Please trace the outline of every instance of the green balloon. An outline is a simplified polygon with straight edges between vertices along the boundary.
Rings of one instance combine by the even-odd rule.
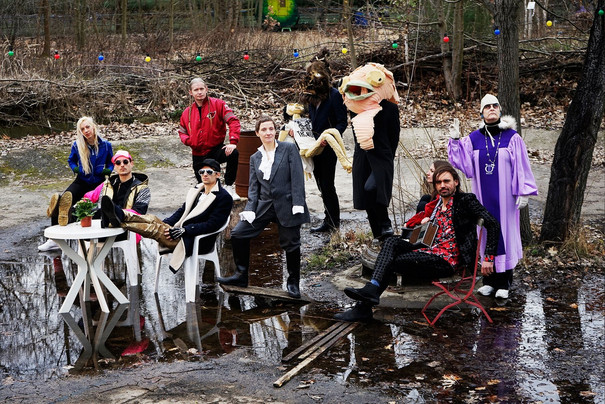
[[[395,49],[399,48],[398,47],[398,44],[395,42],[392,43],[392,48]]]
[[[605,11],[602,9],[601,8],[598,12],[599,15],[602,16],[605,14]]]
[[[9,52],[8,50],[8,56],[12,56],[10,57],[14,56],[15,52],[14,54],[14,51],[10,50]]]
[[[202,58],[200,55],[197,55],[195,59],[195,60],[199,62],[200,60],[201,62]]]

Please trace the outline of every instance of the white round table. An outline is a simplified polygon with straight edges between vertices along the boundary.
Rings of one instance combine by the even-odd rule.
[[[86,281],[84,288],[84,300],[90,300],[90,291],[88,279],[92,282],[101,308],[103,312],[109,313],[109,309],[102,289],[101,284],[113,295],[120,304],[127,304],[128,300],[103,271],[102,265],[105,258],[109,252],[117,236],[126,232],[121,228],[101,228],[100,220],[92,220],[92,227],[82,227],[79,222],[71,223],[66,226],[55,225],[45,229],[44,235],[57,243],[68,257],[78,265],[78,273],[60,309],[60,314],[69,312],[82,285]],[[70,246],[67,240],[78,240],[80,253]],[[102,248],[97,251],[97,246],[99,239],[104,239]],[[89,247],[85,241],[90,241]]]

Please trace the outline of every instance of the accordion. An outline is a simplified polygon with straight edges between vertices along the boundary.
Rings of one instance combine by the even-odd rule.
[[[421,225],[417,226],[413,229],[409,238],[409,242],[414,245],[418,246],[431,247],[432,245],[438,229],[437,225],[431,222],[428,222]]]

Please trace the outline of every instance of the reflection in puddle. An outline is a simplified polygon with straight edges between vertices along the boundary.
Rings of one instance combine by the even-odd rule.
[[[543,301],[539,290],[529,291],[526,297],[526,302],[522,319],[520,342],[518,350],[518,362],[517,373],[520,387],[523,391],[523,395],[532,401],[551,402],[560,402],[557,386],[551,382],[552,377],[546,365],[548,358],[548,353],[545,338],[546,334]]]
[[[578,292],[578,311],[581,321],[580,320],[584,349],[588,352],[600,352],[600,354],[590,362],[596,367],[589,374],[588,379],[592,392],[596,393],[594,399],[595,403],[605,403],[605,384],[602,378],[605,373],[605,277],[601,276],[589,276],[583,283]]]
[[[266,364],[278,365],[284,356],[332,325],[331,315],[335,305],[328,303],[297,305],[258,297],[225,293],[212,282],[213,270],[207,266],[199,302],[186,304],[183,271],[174,274],[166,268],[161,269],[158,294],[154,295],[156,244],[145,240],[141,243],[142,278],[139,287],[129,287],[120,249],[112,251],[105,264],[107,273],[132,302],[127,309],[109,300],[112,313],[103,319],[94,302],[83,304],[78,299],[70,314],[69,327],[57,313],[77,270],[70,261],[59,254],[40,254],[15,262],[0,262],[0,366],[3,376],[44,379],[66,374],[66,368],[84,363],[86,369],[127,367],[142,362],[184,360],[199,361],[244,349]],[[595,396],[588,395],[585,402],[604,402],[604,360],[605,344],[604,293],[603,276],[586,277],[577,295],[578,309],[557,312],[561,326],[552,327],[540,291],[520,292],[504,307],[493,311],[494,325],[467,311],[447,312],[433,329],[425,324],[418,310],[408,309],[392,310],[396,315],[359,327],[321,355],[306,372],[319,373],[336,382],[383,389],[400,398],[411,397],[428,402],[536,402],[565,402],[559,383],[565,382],[568,394],[591,389]],[[554,368],[579,360],[572,352],[552,353],[550,342],[568,339],[564,332],[581,331],[582,360],[595,360],[590,370],[575,380],[557,380],[553,375],[565,375]],[[253,275],[254,283],[279,288],[283,282],[281,257],[272,254],[263,264],[263,275]],[[267,241],[267,252],[280,250]],[[96,362],[91,348],[96,345],[99,354]],[[492,300],[486,299],[486,305],[496,308]],[[288,369],[296,365],[294,361],[285,365]],[[570,327],[567,323],[579,324],[581,328]]]

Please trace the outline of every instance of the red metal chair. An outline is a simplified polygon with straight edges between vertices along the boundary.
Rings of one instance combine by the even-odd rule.
[[[452,282],[448,282],[452,278],[439,279],[431,283],[440,289],[426,304],[422,310],[422,313],[429,324],[434,325],[444,312],[451,308],[460,304],[465,303],[476,307],[480,309],[491,324],[493,322],[486,310],[474,294],[480,257],[480,241],[484,230],[483,225],[483,219],[479,219],[477,224],[480,228],[476,251],[476,256],[473,271],[467,275],[467,268],[463,268],[462,276]],[[427,309],[435,299],[442,295],[448,295],[453,301],[442,308],[434,318],[430,320],[426,313]]]

